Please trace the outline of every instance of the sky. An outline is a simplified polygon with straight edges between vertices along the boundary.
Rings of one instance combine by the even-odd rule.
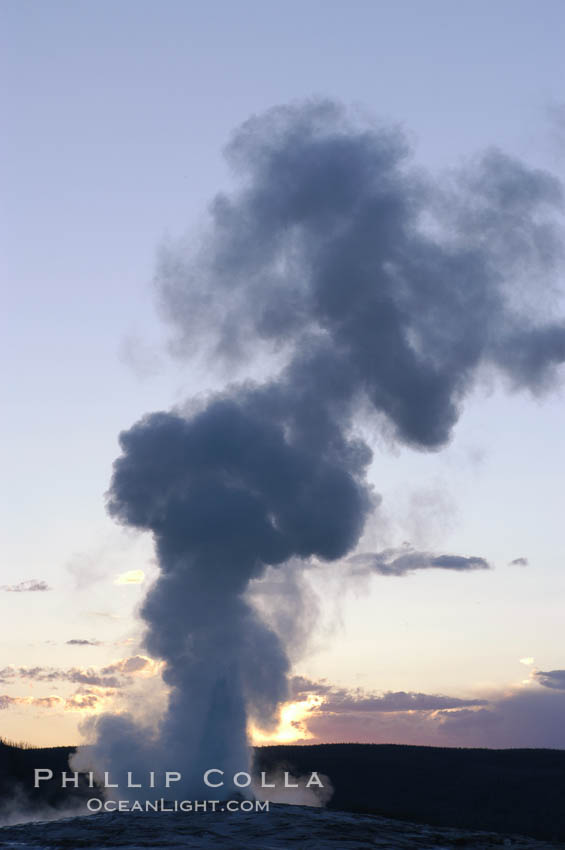
[[[250,116],[312,96],[330,97],[406,133],[418,165],[441,178],[490,146],[565,178],[565,102],[563,98],[565,10],[560,2],[379,2],[197,3],[175,2],[5,2],[2,32],[1,247],[3,392],[1,585],[0,736],[40,744],[76,743],[84,717],[151,689],[162,667],[140,644],[139,606],[158,569],[149,535],[116,525],[104,508],[120,433],[148,411],[167,409],[234,377],[172,355],[172,330],[159,311],[153,281],[161,248],[182,237],[197,245],[211,198],[235,184],[222,152],[235,129]],[[437,454],[391,443],[377,428],[367,437],[376,455],[369,473],[384,501],[367,525],[359,551],[406,550],[483,557],[493,569],[465,571],[424,569],[403,575],[369,574],[351,578],[340,563],[315,566],[302,575],[311,604],[312,630],[292,651],[295,696],[278,739],[363,740],[501,746],[565,746],[559,723],[565,677],[541,675],[565,669],[563,644],[562,443],[563,389],[558,385],[545,395],[510,392],[503,381],[483,379],[472,392],[448,446]],[[430,709],[423,695],[447,697]]]

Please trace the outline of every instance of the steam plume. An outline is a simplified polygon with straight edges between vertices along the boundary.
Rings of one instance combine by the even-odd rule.
[[[119,437],[123,454],[116,461],[107,505],[116,521],[153,533],[161,572],[142,605],[147,652],[166,661],[165,679],[171,691],[167,711],[147,751],[164,767],[173,757],[189,788],[202,789],[200,778],[204,769],[244,770],[248,762],[246,729],[249,719],[268,728],[287,694],[288,661],[283,644],[245,598],[250,581],[261,576],[267,565],[281,566],[290,559],[338,560],[356,548],[367,516],[379,501],[364,477],[373,453],[353,430],[357,415],[376,416],[397,440],[421,450],[438,450],[448,441],[465,397],[484,368],[506,375],[513,386],[537,392],[549,385],[565,355],[565,326],[530,309],[552,295],[549,284],[560,254],[552,217],[562,200],[561,186],[551,175],[531,169],[497,151],[488,152],[442,188],[408,165],[408,148],[400,132],[358,124],[336,103],[314,101],[276,109],[246,122],[234,135],[226,153],[241,182],[232,196],[218,195],[211,206],[209,232],[197,254],[186,257],[178,247],[164,252],[157,279],[163,307],[176,326],[179,351],[207,350],[210,360],[239,361],[273,355],[280,369],[266,381],[233,385],[193,413],[161,412],[148,415]],[[142,757],[135,725],[126,716],[99,719],[99,745],[118,761]],[[470,565],[452,561],[431,565],[454,569]]]

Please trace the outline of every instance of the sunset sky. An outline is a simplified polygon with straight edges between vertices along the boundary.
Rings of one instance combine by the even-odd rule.
[[[148,411],[169,409],[238,377],[174,356],[171,328],[159,311],[152,282],[163,245],[198,245],[210,200],[234,184],[222,152],[233,131],[253,113],[315,95],[336,99],[406,132],[417,165],[441,177],[491,146],[565,179],[564,8],[560,0],[465,2],[252,2],[76,2],[8,0],[3,5],[1,68],[3,83],[2,186],[2,345],[5,368],[2,417],[3,531],[0,541],[0,736],[46,746],[82,741],[79,725],[89,714],[126,705],[131,697],[159,705],[161,663],[143,648],[137,609],[158,570],[149,536],[118,526],[106,515],[105,500],[120,434]],[[384,553],[389,569],[354,569],[361,561],[313,563],[299,575],[310,628],[290,643],[292,696],[279,731],[255,740],[365,741],[457,745],[565,747],[565,695],[563,495],[563,381],[544,393],[514,392],[509,383],[486,373],[467,398],[450,444],[439,452],[416,451],[366,423],[364,435],[375,453],[368,477],[382,498],[355,552]],[[272,567],[253,593],[268,612],[280,574]],[[488,568],[444,569],[430,562],[443,556],[483,559]],[[556,319],[565,312],[565,300],[558,291],[542,296]],[[406,569],[389,564],[410,553],[426,568]]]

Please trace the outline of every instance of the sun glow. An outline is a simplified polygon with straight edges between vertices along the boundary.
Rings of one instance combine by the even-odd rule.
[[[145,574],[143,570],[139,569],[135,569],[119,574],[114,580],[114,585],[124,585],[141,584],[145,579]]]
[[[281,709],[278,727],[272,732],[265,731],[252,724],[249,730],[251,740],[253,745],[284,744],[311,739],[315,737],[309,732],[306,721],[312,712],[319,707],[322,701],[319,697],[311,695],[304,701],[285,703]]]

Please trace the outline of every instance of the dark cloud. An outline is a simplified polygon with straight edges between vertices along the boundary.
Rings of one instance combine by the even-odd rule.
[[[291,691],[295,700],[303,700],[312,695],[322,697],[322,701],[316,713],[346,714],[353,712],[367,713],[378,712],[433,711],[466,707],[482,706],[487,704],[487,700],[477,699],[464,699],[446,696],[411,692],[386,692],[382,694],[369,693],[361,689],[349,690],[332,686],[325,680],[314,682],[302,677],[294,677],[291,681]]]
[[[565,710],[565,687],[561,690],[549,690],[532,686],[527,686],[507,694],[491,695],[488,700],[458,700],[454,698],[407,693],[387,694],[377,698],[376,706],[355,691],[352,698],[332,700],[331,691],[323,697],[318,707],[312,707],[300,725],[305,739],[331,743],[347,741],[464,747],[519,748],[565,748],[565,733],[562,720]]]
[[[87,639],[71,639],[66,641],[66,645],[85,646],[99,646],[102,642],[97,640]]]
[[[138,741],[149,739],[130,718],[102,717],[98,720],[99,753],[124,770],[132,751],[154,768],[173,750],[181,761],[186,794],[211,762],[231,774],[248,764],[247,721],[269,727],[287,696],[288,659],[284,643],[245,597],[250,581],[293,559],[341,560],[356,547],[367,516],[380,500],[364,477],[373,453],[353,430],[357,415],[376,417],[397,441],[427,452],[447,444],[467,394],[485,369],[504,374],[513,386],[537,392],[548,387],[565,355],[565,324],[531,311],[527,295],[541,305],[540,293],[549,293],[561,246],[552,220],[563,199],[558,181],[497,151],[486,152],[445,187],[409,165],[407,143],[400,133],[351,121],[340,104],[312,100],[300,105],[274,109],[245,123],[234,135],[226,154],[240,181],[237,191],[216,197],[210,208],[210,226],[199,251],[187,256],[182,246],[165,249],[157,277],[162,308],[177,328],[177,349],[204,353],[207,367],[223,361],[233,377],[235,360],[277,363],[278,373],[262,382],[242,382],[183,412],[150,413],[119,437],[122,453],[115,463],[107,507],[117,521],[153,534],[161,572],[142,604],[148,653],[163,660],[171,698],[158,736],[142,754]],[[401,553],[383,567],[399,574],[426,566],[457,570],[487,568],[483,558]]]
[[[61,678],[69,682],[106,687],[117,688],[121,686],[122,682],[118,677],[110,676],[103,673],[99,674],[91,670],[83,670],[76,668],[72,668],[62,673]]]
[[[0,590],[8,592],[39,592],[50,591],[51,589],[46,582],[41,580],[31,579],[11,585],[1,585]]]
[[[545,687],[565,691],[565,670],[554,670],[552,671],[538,671],[534,673],[536,680]]]
[[[101,669],[72,667],[65,669],[39,666],[31,667],[19,667],[11,666],[0,669],[0,681],[5,682],[17,679],[24,679],[49,682],[64,681],[77,684],[111,688],[120,688],[126,683],[127,677],[143,671],[148,671],[152,672],[153,664],[151,660],[142,656],[134,656],[129,658],[122,659]]]
[[[430,569],[434,568],[457,571],[469,571],[490,569],[490,565],[484,558],[475,556],[439,555],[418,551],[405,547],[398,549],[389,549],[374,553],[361,553],[350,557],[347,562],[354,566],[355,571],[362,571],[375,572],[383,575],[402,576],[417,570]]]
[[[335,688],[325,679],[314,681],[302,676],[293,676],[290,680],[289,686],[290,688],[289,695],[296,700],[305,700],[309,695],[321,696],[331,693]]]
[[[474,711],[448,712],[439,717],[441,735],[449,744],[460,746],[513,747],[565,748],[565,731],[563,721],[565,713],[565,693],[527,686],[521,690],[492,701],[491,707]]]
[[[509,562],[509,565],[514,566],[526,566],[530,563],[529,562],[528,558],[524,557],[519,557],[514,559]]]
[[[487,701],[478,699],[468,700],[440,695],[400,691],[402,692],[388,692],[378,696],[364,696],[354,692],[342,695],[336,694],[324,702],[324,710],[330,712],[351,711],[368,712],[433,711],[441,709],[451,709],[463,706],[470,706],[485,705]]]
[[[70,668],[66,670],[62,669],[42,667],[10,667],[0,670],[0,680],[5,681],[16,679],[24,679],[49,682],[60,681],[117,688],[121,683],[118,678],[104,675],[92,669]]]

